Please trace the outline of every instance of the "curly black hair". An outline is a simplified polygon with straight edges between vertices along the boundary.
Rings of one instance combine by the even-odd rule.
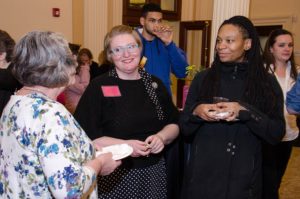
[[[145,4],[142,8],[141,15],[142,17],[146,17],[149,11],[150,12],[158,12],[162,13],[162,9],[161,9],[160,5],[153,3],[149,3]]]

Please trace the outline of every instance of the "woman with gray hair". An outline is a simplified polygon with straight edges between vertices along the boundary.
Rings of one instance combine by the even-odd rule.
[[[112,160],[112,154],[105,154],[95,157],[95,151],[91,141],[73,117],[62,104],[55,101],[58,94],[68,85],[73,83],[76,65],[76,61],[73,57],[65,39],[57,33],[35,31],[27,34],[18,42],[15,48],[13,61],[14,65],[12,73],[24,86],[13,95],[4,110],[0,122],[0,198],[79,198],[84,197],[97,198],[95,179],[98,173],[102,175],[110,174],[121,162]]]

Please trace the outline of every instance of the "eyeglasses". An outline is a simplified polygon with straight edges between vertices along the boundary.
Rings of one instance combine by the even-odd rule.
[[[110,50],[110,53],[116,56],[122,56],[125,50],[129,53],[136,53],[139,46],[138,44],[129,44],[125,46],[119,46]]]

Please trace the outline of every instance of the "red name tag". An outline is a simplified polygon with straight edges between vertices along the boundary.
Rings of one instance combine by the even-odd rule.
[[[104,96],[107,97],[120,97],[121,95],[120,91],[118,86],[101,86],[102,91]]]

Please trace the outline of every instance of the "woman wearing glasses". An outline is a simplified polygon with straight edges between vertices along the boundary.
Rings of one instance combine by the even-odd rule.
[[[170,143],[177,137],[179,130],[177,123],[178,119],[178,113],[167,90],[161,81],[157,78],[150,75],[139,67],[142,44],[138,34],[128,26],[121,25],[113,27],[111,31],[106,35],[104,42],[104,49],[109,61],[113,63],[115,67],[105,74],[94,79],[89,85],[81,98],[75,113],[75,116],[89,136],[98,147],[104,147],[109,145],[126,143],[133,148],[133,152],[130,157],[124,159],[121,167],[110,175],[106,177],[100,177],[98,181],[99,186],[98,190],[99,198],[166,198],[167,193],[165,160],[164,162],[163,153],[164,146]]]

